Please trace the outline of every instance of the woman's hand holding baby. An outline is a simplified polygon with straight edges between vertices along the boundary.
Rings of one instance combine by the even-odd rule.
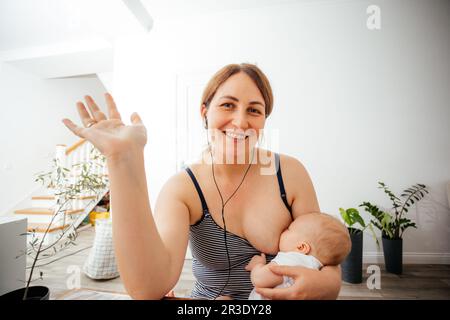
[[[268,288],[256,287],[256,292],[267,299],[278,300],[325,300],[336,299],[339,293],[341,282],[341,276],[340,267],[334,266],[325,266],[320,271],[313,269],[297,266],[283,266],[271,264],[268,266],[273,273],[279,276],[287,276],[294,279],[294,283],[292,286],[285,288]],[[338,290],[334,292],[330,290],[332,288],[338,288]]]

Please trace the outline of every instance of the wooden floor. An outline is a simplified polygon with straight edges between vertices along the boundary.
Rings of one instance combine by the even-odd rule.
[[[367,277],[365,277],[362,284],[351,284],[343,283],[339,299],[441,299],[450,300],[450,265],[405,265],[403,274],[399,276],[384,272],[381,265],[381,289],[368,289],[366,283]],[[105,280],[101,281],[89,279],[82,271],[83,264],[86,260],[95,235],[94,228],[88,228],[80,232],[76,246],[72,246],[54,256],[51,260],[61,257],[65,257],[38,269],[43,272],[43,280],[36,280],[33,285],[44,285],[49,287],[51,291],[51,299],[55,299],[68,291],[81,277],[80,286],[84,288],[117,292],[126,292],[120,277],[112,280]],[[175,296],[188,296],[195,279],[192,274],[190,260],[186,260],[183,269],[181,277],[175,288]],[[76,278],[79,273],[80,278]]]

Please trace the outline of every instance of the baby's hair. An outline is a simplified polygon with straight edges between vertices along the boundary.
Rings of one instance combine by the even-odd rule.
[[[339,265],[344,260],[351,250],[351,242],[348,230],[343,223],[336,218],[328,214],[322,213],[311,213],[304,217],[310,216],[312,223],[316,223],[315,228],[310,228],[310,230],[315,230],[314,243],[310,243],[315,256],[320,260],[323,265]]]

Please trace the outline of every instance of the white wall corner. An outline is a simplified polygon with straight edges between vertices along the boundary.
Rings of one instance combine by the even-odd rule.
[[[97,76],[105,88],[109,93],[112,93],[113,91],[113,85],[114,73],[112,72],[100,72],[102,73],[97,73]]]

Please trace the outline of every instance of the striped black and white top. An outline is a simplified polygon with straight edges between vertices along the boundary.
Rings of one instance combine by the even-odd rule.
[[[253,247],[247,240],[233,233],[226,231],[227,241],[227,246],[230,259],[230,277],[227,286],[222,290],[228,279],[229,269],[224,237],[224,229],[217,224],[211,216],[201,189],[192,171],[187,167],[185,169],[191,178],[199,195],[202,206],[203,214],[201,219],[190,227],[189,243],[193,258],[192,265],[193,273],[196,279],[191,295],[192,298],[203,299],[215,299],[219,295],[227,295],[234,299],[247,299],[253,288],[250,278],[250,272],[246,271],[245,267],[250,261],[253,256],[261,254],[258,250]],[[279,155],[275,153],[275,158],[278,170],[277,173],[278,182],[282,199],[292,216],[291,208],[287,201],[279,163]],[[272,255],[266,255],[269,262],[276,256]]]

